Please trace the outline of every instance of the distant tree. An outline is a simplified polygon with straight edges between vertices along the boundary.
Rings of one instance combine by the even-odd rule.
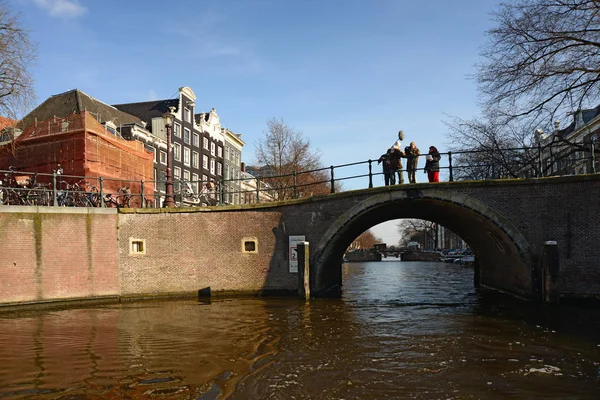
[[[489,42],[482,54],[484,60],[478,67],[477,79],[481,90],[485,97],[488,112],[511,118],[522,116],[527,116],[537,121],[537,126],[560,113],[576,110],[593,105],[600,97],[600,2],[596,0],[515,0],[502,3],[494,14],[496,26],[488,32]]]
[[[349,250],[371,249],[375,243],[380,243],[381,241],[380,239],[376,238],[370,230],[367,230],[357,237],[351,244],[348,249]]]
[[[258,142],[255,148],[255,157],[264,175],[260,177],[266,181],[274,190],[279,201],[294,198],[294,181],[296,188],[296,197],[302,197],[330,193],[329,177],[326,172],[321,170],[321,163],[319,151],[311,146],[309,139],[305,138],[302,133],[287,125],[283,119],[274,119],[267,120],[267,130],[262,138]]]
[[[412,241],[417,241],[423,244],[425,248],[437,248],[437,232],[438,226],[435,222],[418,219],[404,219],[398,222],[397,227],[398,232],[401,236],[400,245],[403,247],[407,247],[408,243]]]
[[[4,1],[0,1],[0,115],[12,119],[18,119],[25,114],[27,110],[31,108],[35,100],[33,81],[30,69],[35,59],[36,45],[30,38],[28,33],[22,26],[18,15],[12,14],[10,9]]]

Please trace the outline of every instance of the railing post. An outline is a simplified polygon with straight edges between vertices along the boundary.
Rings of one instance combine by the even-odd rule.
[[[145,208],[145,188],[144,181],[142,178],[141,183],[141,208]]]
[[[225,191],[224,193],[225,187],[225,180],[224,176],[221,176],[220,183],[220,188],[219,193],[220,197],[219,202],[220,205],[224,205],[225,204],[224,197]]]
[[[334,171],[334,167],[332,164],[330,167],[330,193],[335,193],[335,186]]]
[[[293,172],[293,197],[294,199],[298,197],[297,188],[297,175],[295,169]]]
[[[373,188],[372,170],[372,160],[370,159],[368,160],[369,178],[369,188]]]
[[[592,173],[596,173],[595,158],[595,145],[594,141],[592,141],[591,146],[591,156],[590,154],[591,160],[591,171]]]
[[[256,202],[259,203],[260,203],[260,184],[261,182],[259,178],[260,177],[256,177]]]
[[[449,164],[449,181],[452,182],[454,181],[453,177],[453,173],[452,156],[452,152],[450,151],[448,152]]]
[[[52,182],[53,188],[53,206],[57,207],[58,206],[57,191],[57,187],[56,189],[57,183],[57,175],[56,170],[53,170],[53,178],[52,176],[53,184]]]
[[[542,153],[542,149],[541,142],[538,142],[538,172],[537,176],[539,177],[543,177],[543,166]]]
[[[104,189],[103,186],[103,179],[101,176],[97,179],[99,179],[100,200],[101,207],[105,207]]]

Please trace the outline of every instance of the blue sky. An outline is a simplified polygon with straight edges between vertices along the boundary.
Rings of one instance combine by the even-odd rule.
[[[267,120],[274,117],[301,131],[319,151],[324,165],[336,165],[377,158],[395,141],[398,130],[404,129],[406,145],[412,140],[423,150],[434,144],[441,152],[448,143],[444,122],[450,115],[469,119],[478,113],[476,84],[469,76],[474,74],[480,51],[485,42],[485,31],[491,27],[490,12],[496,8],[498,0],[432,0],[425,2],[397,0],[226,0],[214,1],[192,0],[171,1],[137,0],[10,0],[8,4],[21,15],[22,21],[39,47],[37,63],[33,68],[38,104],[51,95],[77,88],[108,104],[153,100],[175,97],[180,86],[190,86],[197,95],[197,111],[217,108],[223,126],[242,134],[245,142],[243,160],[252,165],[255,144],[264,134]],[[344,186],[348,189],[361,187],[363,182],[347,181]],[[374,185],[383,185],[382,177],[377,177]],[[416,178],[423,182],[425,174]]]

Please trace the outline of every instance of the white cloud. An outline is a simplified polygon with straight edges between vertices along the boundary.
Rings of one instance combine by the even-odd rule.
[[[34,0],[35,4],[42,9],[46,10],[50,15],[54,17],[67,18],[72,18],[77,17],[86,13],[87,12],[87,8],[79,4],[77,0]]]

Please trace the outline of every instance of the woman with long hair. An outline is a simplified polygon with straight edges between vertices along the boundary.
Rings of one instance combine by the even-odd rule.
[[[426,157],[426,163],[424,168],[424,172],[428,173],[428,178],[429,182],[439,182],[439,168],[440,170],[439,162],[441,157],[439,152],[435,146],[430,146],[429,151]]]

